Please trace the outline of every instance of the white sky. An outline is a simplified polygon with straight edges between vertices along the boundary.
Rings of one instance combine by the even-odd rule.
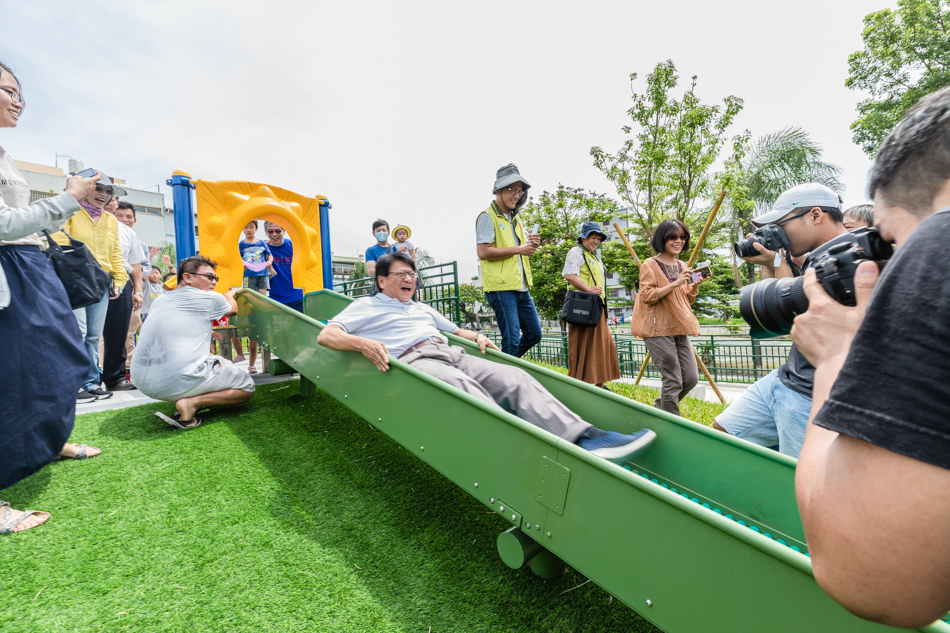
[[[20,77],[28,105],[17,129],[0,129],[0,143],[17,159],[52,165],[57,151],[144,189],[163,183],[178,168],[198,178],[252,180],[331,199],[332,250],[339,255],[357,255],[374,242],[369,225],[378,217],[413,228],[412,241],[441,261],[459,260],[462,280],[475,274],[474,219],[489,203],[496,168],[513,161],[538,193],[566,184],[616,196],[611,184],[591,165],[590,146],[619,149],[630,103],[629,72],[639,73],[638,86],[659,61],[672,58],[681,76],[680,92],[698,74],[697,95],[708,104],[732,93],[746,102],[731,131],[751,130],[753,138],[792,125],[800,126],[825,148],[824,158],[843,167],[846,205],[862,203],[869,160],[851,140],[850,126],[862,95],[845,88],[848,54],[861,49],[862,16],[897,3],[880,0],[803,0],[793,4],[743,0],[667,2],[545,1],[418,2],[184,1],[117,2],[107,1],[20,3],[0,0],[4,27],[0,56]]]

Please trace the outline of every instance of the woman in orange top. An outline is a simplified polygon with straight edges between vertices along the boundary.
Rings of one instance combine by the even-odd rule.
[[[669,219],[658,224],[650,245],[658,255],[648,259],[641,265],[639,295],[635,305],[631,323],[632,334],[643,339],[662,378],[661,396],[653,404],[657,408],[679,415],[679,401],[698,383],[698,373],[693,350],[688,337],[700,335],[699,322],[690,308],[698,293],[698,283],[691,283],[691,270],[678,260],[679,255],[689,248],[690,233],[684,223],[676,219]]]

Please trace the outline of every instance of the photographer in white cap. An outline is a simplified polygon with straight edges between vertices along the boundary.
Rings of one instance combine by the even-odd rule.
[[[810,411],[815,369],[793,344],[785,364],[755,383],[714,420],[713,428],[769,448],[777,445],[781,453],[794,457],[800,454]],[[843,224],[843,215],[840,197],[828,187],[815,183],[807,183],[788,190],[779,196],[771,211],[753,219],[753,224],[758,227],[769,225],[780,228],[787,238],[789,254],[795,258],[814,250],[833,238],[847,232]],[[762,265],[765,277],[791,277],[793,273],[782,253],[768,250],[758,241],[753,244],[759,255],[742,259]]]

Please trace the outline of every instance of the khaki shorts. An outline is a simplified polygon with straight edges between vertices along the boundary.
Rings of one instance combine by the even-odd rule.
[[[213,370],[210,376],[198,386],[178,396],[162,399],[173,402],[181,399],[229,389],[238,389],[254,393],[255,385],[250,375],[242,369],[236,366],[232,362],[218,355],[211,355],[211,359],[215,362]]]

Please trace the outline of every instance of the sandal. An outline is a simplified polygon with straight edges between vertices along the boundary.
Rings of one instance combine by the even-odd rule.
[[[172,418],[160,412],[155,412],[155,416],[170,425],[179,429],[191,429],[200,426],[202,422],[197,416],[190,420],[181,421],[180,414],[176,413]]]
[[[83,443],[79,445],[79,449],[77,454],[71,457],[61,455],[56,459],[61,460],[80,460],[85,459],[99,455],[101,452],[93,455],[89,455],[88,452],[89,446]]]
[[[249,375],[250,374],[254,374],[258,373],[256,366],[252,365],[251,365],[248,370]]]
[[[0,508],[6,508],[5,512],[0,520],[0,534],[8,534],[13,533],[15,529],[23,520],[32,515],[43,518],[43,522],[49,519],[50,515],[48,512],[35,511],[31,510],[25,511],[15,520],[10,520],[13,510],[9,503],[4,501],[0,501]]]

